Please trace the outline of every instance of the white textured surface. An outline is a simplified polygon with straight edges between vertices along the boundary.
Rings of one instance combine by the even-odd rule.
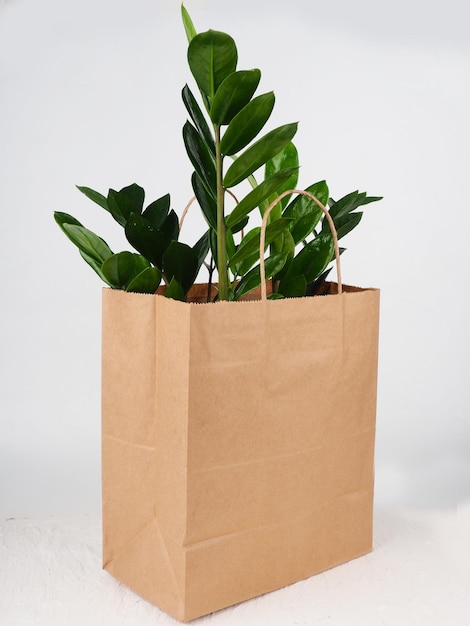
[[[470,622],[470,504],[457,509],[439,512],[380,510],[375,515],[375,549],[371,554],[307,580],[195,621],[199,625],[207,624],[229,626],[315,625],[342,626],[467,626]],[[101,531],[99,517],[85,515],[66,519],[9,519],[0,521],[0,623],[5,626],[142,626],[175,625],[179,623],[128,590],[100,569]]]

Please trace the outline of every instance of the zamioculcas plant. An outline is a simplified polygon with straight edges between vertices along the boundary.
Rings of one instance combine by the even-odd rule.
[[[193,190],[210,228],[211,249],[218,271],[218,299],[236,299],[260,285],[259,266],[253,267],[259,255],[260,228],[250,229],[236,247],[233,235],[247,225],[249,215],[256,207],[263,214],[276,197],[297,185],[299,161],[297,151],[292,141],[297,129],[297,123],[284,124],[258,137],[272,113],[275,101],[273,92],[255,95],[261,76],[259,69],[237,70],[238,52],[231,35],[212,30],[198,34],[186,9],[182,5],[182,16],[189,44],[187,56],[190,69],[197,85],[209,123],[188,86],[183,89],[183,100],[191,120],[184,125],[183,136],[187,152],[195,171],[192,178]],[[273,297],[313,295],[328,273],[327,267],[334,257],[332,234],[321,208],[309,197],[297,196],[290,203],[287,195],[269,214],[266,242],[270,247],[270,254],[266,261],[266,277],[273,277]],[[355,210],[361,206],[380,199],[356,191],[335,202],[330,198],[326,181],[321,181],[307,187],[307,191],[329,207],[340,239],[360,222],[363,213]],[[251,189],[227,216],[225,206],[226,192],[246,180],[251,184]],[[259,183],[253,174],[264,166],[264,179]]]
[[[257,208],[262,216],[279,195],[283,195],[269,215],[265,239],[269,252],[265,260],[265,277],[272,282],[271,298],[294,297],[316,294],[330,271],[328,267],[334,258],[333,237],[321,207],[308,195],[284,194],[297,187],[299,162],[298,153],[292,141],[297,131],[297,123],[289,123],[262,133],[274,109],[275,97],[272,91],[256,95],[261,76],[260,69],[239,70],[237,46],[229,34],[212,30],[198,34],[186,9],[182,4],[182,18],[188,40],[187,60],[199,92],[202,108],[187,84],[182,91],[182,99],[190,118],[183,126],[183,140],[194,171],[191,180],[194,195],[208,224],[208,229],[193,248],[179,241],[180,223],[167,194],[144,208],[144,190],[135,183],[118,191],[110,189],[107,196],[84,186],[77,188],[112,216],[124,230],[127,240],[137,252],[124,251],[114,254],[104,240],[66,213],[56,212],[55,219],[65,234],[78,248],[82,257],[111,288],[153,294],[163,281],[165,296],[184,301],[203,264],[208,268],[210,284],[214,265],[218,273],[217,300],[236,300],[260,286],[260,226],[248,227],[253,212]],[[335,202],[330,196],[327,183],[323,180],[307,186],[306,191],[329,209],[339,239],[351,231],[361,221],[362,213],[358,208],[381,198],[354,191]],[[238,185],[248,183],[248,190],[237,201]],[[227,194],[231,196],[232,211],[227,211]]]

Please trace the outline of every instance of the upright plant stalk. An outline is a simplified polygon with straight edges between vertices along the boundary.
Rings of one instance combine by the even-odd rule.
[[[210,229],[208,237],[218,273],[218,300],[236,300],[259,286],[261,279],[260,268],[255,266],[259,245],[257,229],[250,229],[237,247],[231,236],[249,223],[249,214],[258,207],[263,215],[271,202],[286,191],[297,188],[299,161],[297,151],[292,141],[297,131],[297,122],[284,124],[261,134],[273,110],[275,99],[273,91],[255,95],[261,79],[260,69],[237,69],[238,53],[235,41],[226,33],[214,30],[197,33],[187,11],[182,6],[182,17],[188,40],[187,62],[200,93],[209,122],[187,85],[183,89],[183,101],[190,118],[182,129],[186,150],[194,168],[192,179],[193,189]],[[266,243],[270,251],[266,263],[265,279],[273,279],[273,297],[300,297],[314,294],[322,281],[326,278],[333,251],[331,232],[321,210],[307,194],[313,194],[324,205],[329,205],[339,238],[346,234],[359,223],[363,213],[355,209],[378,199],[356,191],[335,202],[329,198],[329,190],[324,180],[306,188],[307,196],[301,194],[292,200],[285,194],[269,216],[266,232]],[[231,212],[225,215],[225,192],[248,180],[253,187]],[[253,174],[264,167],[263,179],[258,185]],[[226,156],[232,160],[224,172]],[[231,271],[237,280],[230,284]]]
[[[223,184],[223,157],[220,151],[220,125],[214,125],[216,160],[217,201],[217,263],[219,286],[218,296],[220,300],[229,300],[229,287],[227,259],[226,240],[226,233],[224,209],[224,198],[225,190]]]

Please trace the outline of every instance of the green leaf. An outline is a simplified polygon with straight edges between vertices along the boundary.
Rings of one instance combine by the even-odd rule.
[[[225,155],[233,155],[243,149],[252,141],[265,125],[271,114],[275,103],[275,97],[273,92],[269,92],[258,96],[246,105],[230,122],[221,140],[220,147],[221,153]]]
[[[261,76],[260,70],[256,69],[248,70],[238,71],[231,74],[223,81],[217,90],[210,109],[210,115],[212,122],[216,125],[227,125],[240,110],[249,103],[258,86]]]
[[[349,213],[340,217],[334,218],[334,222],[337,233],[337,238],[340,239],[346,235],[358,225],[362,218],[363,214],[362,212],[355,212],[353,213]],[[326,219],[323,222],[322,233],[331,233],[329,224]]]
[[[235,289],[235,295],[236,299],[240,298],[243,295],[259,287],[261,283],[260,270],[260,266],[259,264],[255,267],[242,278]],[[286,256],[282,254],[277,254],[275,255],[271,255],[265,262],[265,278],[268,279],[279,272],[286,262]]]
[[[298,177],[299,160],[297,150],[294,144],[290,141],[285,148],[266,163],[265,170],[265,179],[286,168],[293,168],[293,172],[291,176],[277,191],[277,195],[279,195],[285,191],[291,189],[295,189],[297,185]],[[281,200],[280,205],[283,208],[288,204],[290,196],[286,196]]]
[[[121,226],[125,227],[127,221],[131,213],[137,214],[141,214],[144,202],[145,191],[135,183],[118,191],[110,189],[108,193],[107,203],[110,211],[114,218]]]
[[[209,231],[207,231],[196,243],[193,247],[193,250],[196,254],[198,260],[197,265],[197,270],[199,273],[199,270],[202,265],[208,254],[210,245],[209,244]]]
[[[173,278],[180,284],[185,294],[193,284],[197,275],[199,267],[199,261],[197,252],[185,244],[177,241],[172,241],[163,255],[162,266],[162,270],[167,280],[171,282]]]
[[[289,180],[296,169],[294,168],[286,168],[286,169],[276,172],[271,176],[263,181],[243,198],[227,218],[226,221],[226,226],[230,228],[239,222],[251,211],[275,191],[279,189],[287,180]]]
[[[218,257],[217,236],[217,231],[212,229],[210,229],[209,239],[210,249],[213,261],[215,262],[215,267],[217,267]]]
[[[99,260],[83,251],[83,249],[79,249],[80,254],[84,260],[96,273],[104,282],[110,286],[112,286],[103,274],[101,270],[102,264],[102,259]],[[74,225],[82,227],[82,224],[74,217],[66,213],[56,211],[54,214],[54,218],[64,234],[70,239],[69,235],[64,227],[65,224]]]
[[[287,259],[284,267],[281,271],[275,278],[280,278],[286,272],[290,262],[293,257],[294,257],[296,245],[289,230],[282,233],[279,237],[272,242],[271,247],[271,252],[281,254],[279,253],[285,254]]]
[[[186,298],[186,293],[181,285],[176,278],[173,277],[164,293],[164,297],[170,298],[181,301],[184,301]]]
[[[330,215],[334,218],[339,218],[353,211],[359,207],[383,199],[380,197],[368,197],[366,192],[361,192],[355,191],[348,194],[339,200],[337,201],[330,200]]]
[[[236,246],[233,234],[231,230],[230,229],[226,229],[226,246],[227,264],[236,251]]]
[[[281,280],[278,288],[280,293],[285,297],[301,297],[305,295],[307,287],[307,281],[304,275],[295,275],[297,276],[287,277]]]
[[[79,250],[80,255],[84,260],[96,273],[109,287],[115,287],[108,280],[104,275],[101,269],[102,267],[102,262],[97,261],[91,257],[81,250]]]
[[[215,147],[214,138],[200,108],[191,91],[186,84],[182,91],[182,98],[186,108],[194,124],[200,135],[213,155],[215,155]]]
[[[307,285],[306,296],[312,296],[316,295],[319,290],[324,284],[326,279],[331,272],[332,268],[331,267],[325,271],[318,277],[312,282]]]
[[[126,290],[127,292],[142,293],[147,293],[151,294],[155,293],[161,281],[161,273],[159,269],[155,267],[147,267],[132,280],[128,283]]]
[[[291,141],[297,130],[297,123],[290,123],[272,130],[241,154],[229,168],[225,175],[223,183],[225,187],[231,187],[239,183],[277,154]]]
[[[287,207],[283,212],[283,216],[291,218],[290,229],[295,244],[297,244],[311,234],[318,223],[324,214],[320,207],[310,198],[299,194]],[[320,181],[306,188],[306,191],[314,195],[325,207],[328,202],[329,192],[328,187],[325,181]]]
[[[199,177],[207,189],[212,195],[216,195],[217,182],[215,162],[213,157],[206,144],[194,126],[187,121],[183,128],[183,137],[187,153]]]
[[[75,218],[67,213],[55,211],[54,214],[54,218],[56,222],[64,233],[68,236],[66,232],[63,227],[64,224],[71,224],[79,226],[83,225]]]
[[[169,214],[168,214],[159,230],[168,240],[177,240],[179,236],[179,218],[174,210],[170,210]]]
[[[235,276],[243,276],[250,270],[259,258],[260,227],[256,227],[246,233],[238,247],[238,250],[245,248],[251,239],[256,238],[257,244],[254,252],[249,253],[247,257],[238,262],[233,263],[232,258],[229,258],[229,265]]]
[[[227,76],[236,70],[238,56],[235,42],[228,34],[212,30],[198,34],[192,38],[188,48],[188,61],[190,69],[202,94],[207,98],[210,104],[219,86]]]
[[[235,234],[241,231],[245,228],[249,221],[249,217],[248,216],[236,224],[232,227],[231,228],[232,234]]]
[[[217,203],[211,192],[207,190],[203,183],[196,172],[194,172],[191,179],[194,193],[203,214],[209,226],[216,231],[217,229]]]
[[[284,168],[289,167],[294,168],[291,177],[282,184],[276,191],[276,193],[266,199],[260,206],[261,213],[263,216],[270,205],[282,192],[296,188],[298,177],[298,172],[299,162],[297,150],[293,143],[289,142],[283,150],[266,163],[265,170],[265,178],[269,175],[273,175]],[[278,253],[285,252],[289,257],[293,256],[295,249],[295,244],[292,237],[287,238],[284,234],[278,241],[274,241],[271,248],[271,253]],[[268,222],[272,222],[282,217],[282,209],[288,203],[290,196],[286,196],[276,203],[269,215]]]
[[[107,280],[117,289],[125,289],[132,280],[145,269],[150,267],[149,261],[141,255],[126,251],[122,251],[109,257],[102,265],[102,271]]]
[[[168,215],[170,208],[170,194],[167,194],[153,202],[143,211],[142,216],[151,223],[154,228],[160,228],[163,224]]]
[[[312,282],[316,278],[324,271],[331,260],[334,252],[333,236],[328,233],[320,235],[306,245],[292,260],[285,276],[286,280],[299,275],[303,275],[308,283]],[[280,285],[279,289],[282,294],[286,295]]]
[[[79,191],[80,191],[90,199],[97,204],[106,210],[109,211],[107,202],[107,198],[100,193],[88,187],[82,186],[76,186]]]
[[[259,255],[260,251],[260,233],[261,229],[259,227],[252,230],[250,236],[246,235],[239,246],[235,254],[230,261],[230,266],[233,270],[237,264],[253,255]],[[279,235],[283,232],[288,229],[289,220],[282,218],[272,223],[267,226],[265,238],[265,245],[266,247]]]
[[[186,34],[189,43],[196,36],[197,32],[190,16],[183,4],[181,6],[181,11],[182,19]]]
[[[131,214],[127,222],[125,229],[126,236],[130,244],[147,259],[156,266],[161,269],[162,265],[162,257],[172,240],[168,235],[153,227],[150,222],[140,215],[135,214]]]
[[[63,222],[62,226],[63,230],[70,240],[82,251],[89,257],[99,263],[103,263],[107,258],[113,254],[111,250],[104,240],[94,233],[81,225]]]

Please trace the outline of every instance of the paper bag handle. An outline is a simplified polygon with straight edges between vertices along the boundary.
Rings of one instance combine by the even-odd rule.
[[[286,196],[295,193],[310,198],[323,212],[328,222],[333,238],[337,275],[338,295],[342,295],[342,286],[341,271],[340,256],[337,233],[333,220],[325,206],[313,195],[307,191],[293,189],[295,190],[287,190],[281,193],[267,208],[263,216],[260,235],[260,265],[261,287],[261,299],[266,301],[267,297],[265,270],[264,249],[265,251],[265,239],[268,217],[273,208]]]

